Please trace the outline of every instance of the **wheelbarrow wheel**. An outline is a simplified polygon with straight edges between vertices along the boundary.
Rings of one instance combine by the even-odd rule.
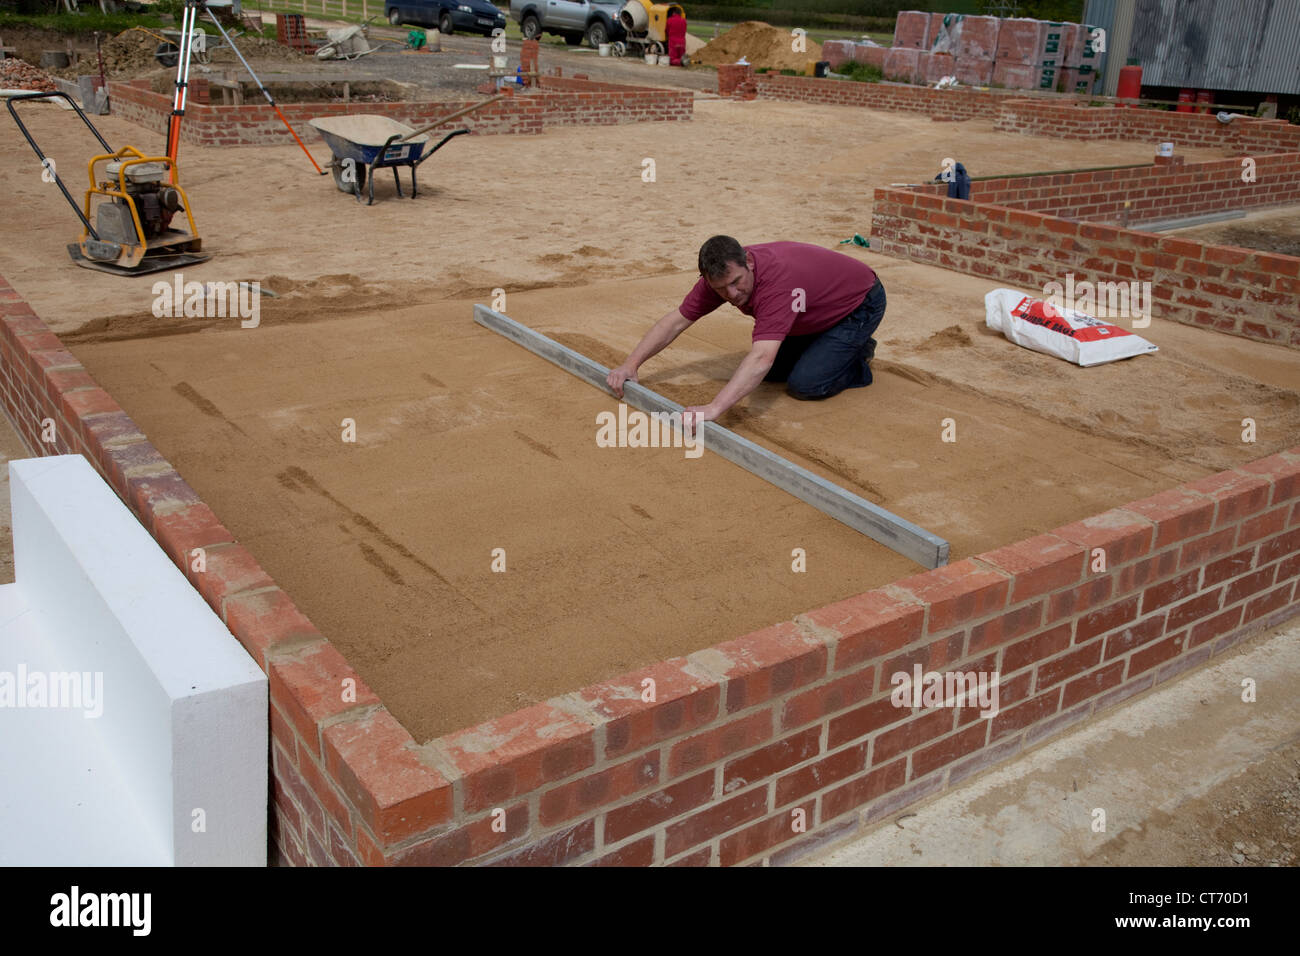
[[[354,173],[355,182],[349,181],[345,176],[345,168],[342,161],[336,158],[329,164],[335,184],[339,191],[359,197],[360,191],[365,187],[367,166],[361,163],[352,163],[352,169]]]
[[[155,52],[155,58],[162,66],[170,68],[176,67],[179,61],[179,49],[176,45],[169,42],[165,42],[158,45]]]

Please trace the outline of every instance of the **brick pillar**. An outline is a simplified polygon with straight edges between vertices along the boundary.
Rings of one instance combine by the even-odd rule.
[[[523,73],[535,73],[539,72],[538,62],[540,45],[538,40],[524,40],[522,44],[520,61]],[[524,81],[525,85],[531,86],[535,85],[533,78],[525,77]]]
[[[753,84],[754,78],[754,73],[752,65],[724,64],[717,67],[718,92],[720,96],[730,96],[735,94],[738,88],[745,84]]]

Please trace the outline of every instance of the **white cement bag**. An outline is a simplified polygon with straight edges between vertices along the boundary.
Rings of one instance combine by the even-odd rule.
[[[1094,366],[1159,350],[1154,344],[1118,326],[1109,324],[1077,310],[1052,307],[1049,303],[1015,290],[1003,288],[990,291],[985,298],[987,327],[1002,334],[1014,344],[1061,358],[1083,367]]]

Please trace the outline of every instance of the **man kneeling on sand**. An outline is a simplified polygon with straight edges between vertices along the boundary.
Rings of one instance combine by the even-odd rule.
[[[639,366],[673,342],[690,324],[727,302],[754,319],[751,351],[710,404],[684,408],[683,425],[692,429],[697,423],[716,419],[764,381],[785,382],[790,395],[800,399],[820,399],[872,383],[870,364],[876,345],[873,336],[885,314],[886,295],[876,273],[864,263],[835,251],[797,242],[769,242],[742,247],[735,238],[715,235],[701,246],[698,262],[700,278],[677,309],[665,315],[647,332],[628,358],[607,376],[608,387],[621,399],[625,381],[636,381]]]

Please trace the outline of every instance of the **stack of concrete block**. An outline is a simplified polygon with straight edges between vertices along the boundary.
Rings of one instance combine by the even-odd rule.
[[[893,48],[907,48],[919,50],[929,50],[929,35],[931,13],[916,11],[900,11],[897,16],[893,44]]]
[[[993,80],[995,61],[991,59],[983,59],[958,56],[955,60],[953,74],[960,84],[972,86],[988,86]]]
[[[874,67],[883,72],[885,58],[890,48],[869,44],[855,44],[854,62]]]
[[[944,14],[940,13],[935,13],[931,14],[927,14],[929,21],[926,36],[926,41],[923,49],[933,51],[944,25]]]
[[[997,17],[969,16],[963,19],[955,56],[953,74],[962,84],[983,86],[991,83],[998,40],[1002,21]]]
[[[1035,65],[1039,73],[1037,87],[1039,89],[1051,91],[1056,89],[1060,80],[1060,71],[1064,68],[1067,50],[1077,30],[1077,25],[1059,22],[1044,21],[1040,37],[1040,45]]]
[[[886,53],[892,48],[865,43],[857,43],[846,40],[829,40],[822,44],[822,59],[828,62],[832,71],[840,71],[845,64],[854,62],[871,66],[883,72]]]
[[[997,60],[993,62],[992,85],[1011,89],[1019,89],[1023,90],[1036,89],[1041,76],[1041,70],[1031,64],[1020,64],[1007,60]]]
[[[961,29],[958,47],[954,52],[959,57],[991,60],[995,58],[1000,33],[1001,21],[998,17],[980,16],[965,16],[961,22]]]
[[[1002,20],[995,52],[992,83],[1010,89],[1038,89],[1042,76],[1040,61],[1046,42],[1045,38],[1046,28],[1043,21],[1023,18],[1008,18]]]
[[[849,40],[827,40],[822,45],[822,59],[828,63],[831,70],[838,70],[843,63],[853,61],[857,44]]]
[[[924,75],[919,69],[922,51],[913,47],[892,47],[887,50],[884,59],[883,72],[885,79],[911,83],[924,82]]]
[[[879,63],[886,79],[929,84],[951,74],[965,85],[995,85],[1011,89],[1054,90],[1063,87],[1071,92],[1088,92],[1095,80],[1100,53],[1092,45],[1092,27],[1076,24],[1029,19],[902,11],[897,16],[893,47],[867,60],[861,51],[873,49],[858,43],[852,57],[859,62]],[[847,44],[823,55],[834,63],[849,59]]]
[[[932,84],[947,76],[955,76],[955,58],[952,53],[942,52],[921,52],[918,59],[917,74],[927,84]]]
[[[1040,20],[1021,18],[1006,18],[1001,21],[994,59],[1014,64],[1029,65],[1034,63],[1043,44],[1043,24]]]
[[[1061,88],[1066,92],[1090,94],[1098,77],[1098,69],[1101,57],[1101,31],[1096,27],[1089,25],[1078,25],[1071,37],[1071,41],[1066,52]]]

